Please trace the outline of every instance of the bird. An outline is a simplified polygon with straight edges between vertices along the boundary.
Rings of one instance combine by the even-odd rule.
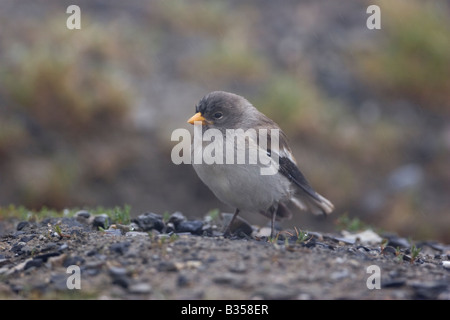
[[[191,124],[201,124],[202,133],[215,128],[214,132],[222,135],[212,141],[202,138],[200,142],[204,148],[209,144],[216,143],[217,151],[224,147],[223,160],[226,153],[225,149],[230,144],[235,152],[263,151],[261,161],[250,163],[248,155],[244,163],[240,162],[228,164],[224,161],[211,163],[202,162],[200,163],[192,162],[192,166],[200,179],[214,194],[220,201],[236,209],[232,218],[224,230],[224,236],[230,236],[231,227],[240,212],[252,212],[259,213],[271,219],[271,239],[275,234],[274,227],[275,221],[293,217],[288,205],[292,203],[302,211],[308,211],[316,215],[329,215],[334,209],[334,205],[327,199],[315,191],[298,167],[289,145],[287,136],[274,121],[262,113],[243,97],[233,93],[222,91],[214,91],[205,95],[195,106],[195,113],[187,122]],[[259,136],[246,135],[246,139],[234,144],[235,136],[232,141],[227,141],[227,133],[232,131],[242,135],[247,131],[268,133],[265,148]],[[195,148],[195,133],[192,145],[192,154],[205,151],[201,148]],[[264,167],[275,170],[272,174],[261,174]],[[277,133],[278,143],[272,143],[274,133]],[[236,160],[232,158],[227,160]]]

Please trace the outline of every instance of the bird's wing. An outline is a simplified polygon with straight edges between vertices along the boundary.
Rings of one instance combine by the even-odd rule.
[[[320,197],[310,185],[306,178],[298,168],[294,158],[288,144],[288,140],[285,134],[276,124],[272,122],[272,128],[278,130],[278,143],[274,145],[272,143],[272,137],[270,133],[268,137],[267,148],[268,154],[272,159],[276,159],[278,162],[278,171],[314,199],[320,202],[322,202]]]
[[[305,177],[302,173],[298,168],[296,164],[287,157],[279,156],[279,172],[282,174],[299,187],[310,196],[321,203],[322,201],[319,196],[311,186]]]

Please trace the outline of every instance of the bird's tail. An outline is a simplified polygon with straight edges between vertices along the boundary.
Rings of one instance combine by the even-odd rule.
[[[331,213],[334,209],[334,205],[330,201],[319,194],[316,193],[317,199],[313,197],[306,193],[301,194],[303,195],[298,195],[297,198],[292,198],[291,201],[300,209],[304,211],[308,211],[316,215],[327,215]]]

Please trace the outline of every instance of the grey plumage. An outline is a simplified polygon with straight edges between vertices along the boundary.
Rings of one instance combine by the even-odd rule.
[[[226,136],[226,129],[241,129],[245,131],[249,129],[267,129],[269,134],[267,146],[271,146],[270,129],[278,129],[279,135],[278,149],[269,149],[267,157],[278,160],[277,165],[272,161],[270,165],[276,165],[276,174],[270,175],[261,175],[261,163],[251,164],[247,162],[243,164],[193,164],[194,169],[200,178],[222,202],[236,208],[235,215],[226,230],[228,231],[234,219],[240,211],[258,212],[272,218],[272,237],[274,219],[289,218],[292,214],[286,206],[290,201],[302,210],[309,211],[314,214],[330,214],[334,208],[331,202],[320,195],[314,190],[299,169],[289,147],[287,138],[276,123],[257,110],[253,105],[244,98],[238,95],[221,91],[214,91],[202,98],[196,106],[196,117],[203,120],[203,132],[211,128],[220,130],[223,135],[224,145],[216,146],[225,150]],[[235,145],[235,151],[244,149],[248,152],[251,148],[260,149],[260,140],[256,137],[246,142],[245,145],[240,144]],[[205,146],[211,142],[201,142]],[[193,117],[188,122],[193,123]],[[220,143],[219,140],[211,143]]]

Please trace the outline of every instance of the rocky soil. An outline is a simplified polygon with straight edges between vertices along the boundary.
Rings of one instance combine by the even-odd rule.
[[[209,217],[204,220],[188,220],[180,213],[172,214],[167,221],[157,214],[150,213],[142,214],[127,225],[114,224],[105,216],[94,216],[86,211],[80,211],[74,217],[49,218],[36,222],[7,220],[0,221],[0,298],[5,299],[450,299],[450,246],[431,241],[416,242],[412,248],[410,241],[393,235],[378,235],[370,230],[360,233],[326,234],[293,230],[281,232],[276,240],[269,241],[266,236],[268,228],[257,228],[242,221],[234,227],[235,236],[224,239],[216,222]],[[79,270],[80,288],[68,289],[76,284],[77,269]]]

